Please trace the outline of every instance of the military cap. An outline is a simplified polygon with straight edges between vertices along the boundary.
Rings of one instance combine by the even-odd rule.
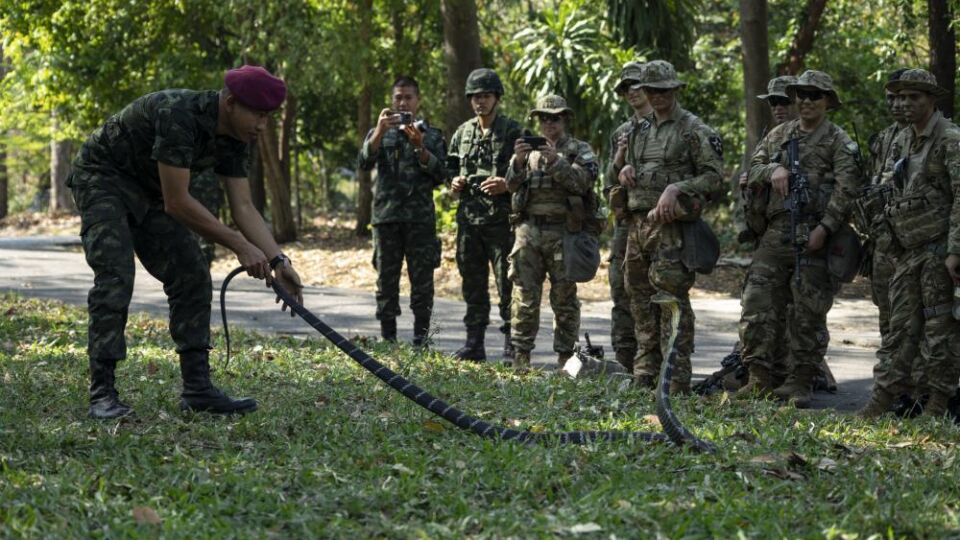
[[[908,69],[901,74],[899,79],[888,82],[884,88],[892,92],[898,92],[902,90],[916,90],[925,92],[936,97],[940,97],[948,95],[949,91],[939,86],[935,76],[928,71],[921,69]]]
[[[263,111],[272,111],[280,107],[286,96],[286,86],[283,80],[271,74],[261,66],[245,65],[239,68],[228,70],[224,77],[225,85],[232,95],[242,104],[252,109]]]
[[[468,76],[465,85],[465,95],[468,97],[474,94],[489,92],[501,97],[504,93],[504,87],[498,75],[494,70],[487,68],[479,68],[472,71]]]
[[[622,68],[619,81],[613,90],[618,93],[623,93],[632,85],[640,83],[643,76],[644,64],[640,62],[632,61],[625,64]]]
[[[797,89],[810,88],[822,91],[828,94],[830,103],[828,105],[829,110],[839,109],[842,104],[836,91],[835,91],[832,79],[829,75],[821,71],[813,70],[807,70],[800,75],[796,82],[787,85],[787,91],[792,95]]]
[[[794,76],[789,75],[772,78],[768,83],[767,92],[768,93],[755,96],[761,100],[765,100],[771,97],[781,97],[791,99],[791,97],[787,93],[787,85],[796,83],[798,79]]]
[[[686,84],[679,80],[675,68],[671,63],[661,60],[654,60],[644,65],[643,74],[640,83],[642,87],[646,87],[666,89],[681,88]]]
[[[560,115],[564,114],[572,116],[574,112],[567,105],[566,100],[561,96],[553,94],[549,94],[540,97],[537,99],[535,108],[529,111],[529,118],[539,114]]]

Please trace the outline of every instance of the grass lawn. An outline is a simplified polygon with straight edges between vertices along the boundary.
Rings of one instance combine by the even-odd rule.
[[[269,338],[235,329],[236,359],[215,380],[236,395],[254,395],[262,409],[245,417],[221,418],[178,412],[179,372],[164,321],[134,316],[128,326],[130,357],[118,370],[120,396],[137,410],[136,418],[103,423],[86,419],[86,317],[83,309],[0,294],[0,537],[130,537],[201,538],[222,537],[449,538],[472,537],[695,538],[718,537],[779,538],[960,538],[960,429],[945,421],[915,420],[868,423],[826,411],[799,411],[766,403],[738,403],[722,397],[675,399],[678,413],[694,431],[718,443],[718,455],[702,455],[668,445],[622,442],[585,446],[529,446],[485,440],[455,429],[409,402],[318,339]],[[456,363],[447,357],[365,343],[375,356],[437,395],[485,419],[535,430],[603,429],[656,430],[652,394],[601,380],[573,381],[541,372],[518,377],[502,367]]]

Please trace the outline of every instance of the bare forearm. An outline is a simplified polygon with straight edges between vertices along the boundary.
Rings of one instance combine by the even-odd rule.
[[[205,238],[234,250],[243,239],[239,233],[226,226],[217,219],[201,204],[190,196],[173,203],[165,204],[165,212],[169,215],[188,228]]]
[[[235,208],[231,208],[234,221],[244,237],[251,243],[260,249],[271,260],[282,252],[278,246],[262,217],[252,204],[240,204]]]

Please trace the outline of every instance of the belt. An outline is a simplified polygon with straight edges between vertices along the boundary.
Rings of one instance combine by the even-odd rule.
[[[525,221],[528,223],[540,226],[549,226],[562,225],[566,223],[566,216],[537,215],[529,215]]]

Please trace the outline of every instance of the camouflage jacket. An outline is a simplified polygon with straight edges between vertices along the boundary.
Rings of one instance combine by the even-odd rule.
[[[871,184],[879,184],[881,179],[881,175],[888,160],[889,159],[894,140],[901,129],[897,123],[893,123],[871,137],[869,141],[870,161],[868,165],[867,176]]]
[[[636,185],[628,190],[628,208],[635,212],[645,212],[654,207],[667,184],[675,184],[682,193],[704,201],[723,187],[722,143],[715,131],[690,112],[686,111],[677,104],[669,117],[658,126],[653,112],[649,113],[630,135],[626,164],[634,166],[636,173]]]
[[[809,202],[804,209],[804,214],[823,225],[832,233],[849,220],[853,200],[858,196],[863,180],[858,147],[842,129],[825,118],[812,133],[803,133],[800,128],[800,121],[795,119],[784,123],[771,130],[758,145],[751,160],[748,184],[753,187],[770,182],[772,174],[780,165],[789,168],[786,157],[786,143],[793,138],[799,138],[800,168],[809,180]],[[773,228],[776,224],[781,230],[788,221],[788,212],[784,207],[784,198],[770,189],[767,216]]]
[[[884,179],[894,182],[894,200],[888,207],[896,207],[900,203],[917,197],[931,202],[932,209],[918,220],[918,228],[947,232],[947,253],[960,255],[960,169],[960,128],[937,110],[922,133],[916,134],[912,126],[900,131],[894,141],[890,156],[884,169]],[[899,179],[895,173],[899,161],[904,175]]]
[[[157,162],[181,168],[186,168],[196,173],[212,169],[219,175],[230,177],[247,177],[248,146],[244,142],[216,133],[219,109],[219,95],[217,91],[198,91],[174,89],[148,94],[132,102],[95,131],[82,146],[74,163],[74,172],[68,181],[69,186],[91,186],[120,194],[135,216],[142,216],[147,207],[163,201]]]
[[[441,131],[429,126],[424,134],[424,147],[431,153],[427,163],[423,164],[414,151],[414,147],[400,130],[395,128],[389,129],[382,137],[378,151],[374,153],[370,147],[373,130],[368,133],[361,148],[358,161],[361,168],[365,170],[378,169],[374,189],[372,225],[390,223],[426,223],[435,221],[435,207],[433,199],[433,188],[442,184],[445,178],[444,162],[446,158],[445,144]]]
[[[490,130],[482,134],[478,118],[472,118],[458,127],[450,142],[450,156],[459,159],[459,170],[449,171],[450,177],[461,176],[467,177],[469,185],[461,191],[457,213],[457,222],[463,224],[487,224],[508,222],[510,211],[510,195],[506,193],[494,196],[487,195],[478,189],[479,183],[491,176],[505,177],[512,157],[515,142],[522,134],[523,128],[519,123],[502,114],[498,114]]]
[[[530,152],[521,170],[517,172],[511,165],[506,176],[509,192],[516,193],[526,190],[524,195],[513,208],[514,212],[529,215],[559,217],[566,215],[569,210],[567,203],[568,196],[584,195],[593,188],[599,169],[594,153],[587,143],[566,135],[557,142],[558,158],[549,167],[539,151]]]
[[[614,186],[619,184],[618,176],[621,169],[615,166],[614,161],[617,149],[617,142],[622,135],[632,133],[644,120],[638,118],[634,115],[628,120],[617,127],[610,136],[609,143],[609,150],[607,156],[607,165],[604,171],[604,178],[603,191],[605,196],[609,194],[610,189]]]

